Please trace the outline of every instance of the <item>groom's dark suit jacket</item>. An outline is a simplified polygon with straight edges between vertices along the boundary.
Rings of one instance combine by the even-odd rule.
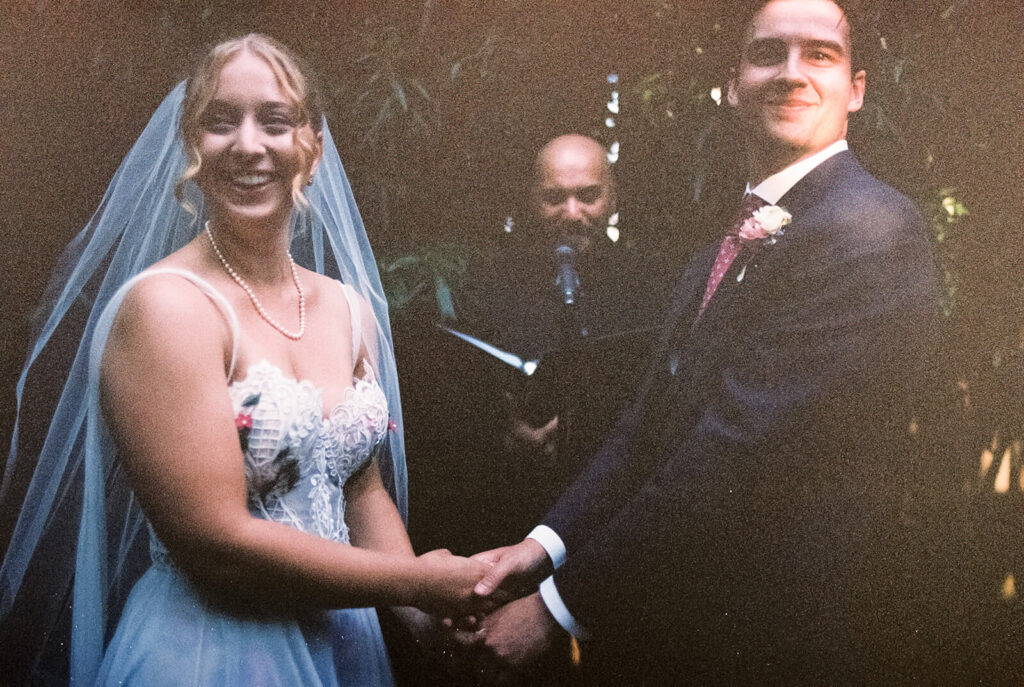
[[[937,497],[926,480],[947,474],[940,465],[921,470],[905,446],[912,396],[937,323],[938,295],[931,250],[922,220],[909,200],[868,174],[847,151],[817,166],[777,203],[793,216],[778,242],[747,259],[741,252],[699,321],[697,311],[718,244],[697,255],[682,276],[660,345],[637,401],[590,464],[544,520],[567,544],[568,560],[555,574],[556,585],[571,614],[593,635],[593,645],[615,652],[619,683],[684,684],[838,684],[905,683],[928,660],[930,612],[944,600],[931,584],[932,560],[943,540],[920,529],[935,522],[921,507]]]

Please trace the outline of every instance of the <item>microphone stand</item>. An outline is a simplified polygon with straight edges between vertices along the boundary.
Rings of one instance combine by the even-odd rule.
[[[577,414],[581,411],[581,395],[586,388],[587,369],[581,364],[583,344],[587,334],[582,322],[580,302],[583,295],[578,273],[575,266],[575,252],[570,246],[562,244],[556,250],[556,283],[560,305],[558,315],[558,369],[555,378],[556,408],[558,419],[556,438],[557,470],[559,483],[566,482],[575,468],[579,458],[572,449]]]

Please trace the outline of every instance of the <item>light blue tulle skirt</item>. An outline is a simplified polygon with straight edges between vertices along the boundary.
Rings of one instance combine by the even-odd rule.
[[[207,687],[329,687],[394,685],[376,613],[373,609],[342,609],[320,613],[304,619],[253,618],[217,609],[195,593],[195,589],[178,570],[158,565],[150,568],[134,586],[103,660],[97,684],[148,687],[191,685]]]

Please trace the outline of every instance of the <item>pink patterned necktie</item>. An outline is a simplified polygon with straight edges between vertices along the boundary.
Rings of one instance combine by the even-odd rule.
[[[697,317],[699,319],[722,280],[726,272],[739,252],[741,243],[737,235],[741,226],[758,209],[769,204],[755,194],[747,194],[739,211],[727,234],[722,242],[708,279],[704,296]]]

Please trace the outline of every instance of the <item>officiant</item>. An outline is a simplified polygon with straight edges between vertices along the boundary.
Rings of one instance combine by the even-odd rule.
[[[410,471],[410,533],[417,549],[439,546],[470,553],[523,536],[577,472],[634,391],[671,287],[672,275],[635,234],[609,232],[609,220],[618,208],[614,180],[605,148],[593,138],[571,133],[553,138],[537,153],[524,218],[494,240],[488,251],[472,260],[463,291],[456,294],[457,319],[438,327],[420,325],[413,331],[395,330],[396,347],[401,379]]]

